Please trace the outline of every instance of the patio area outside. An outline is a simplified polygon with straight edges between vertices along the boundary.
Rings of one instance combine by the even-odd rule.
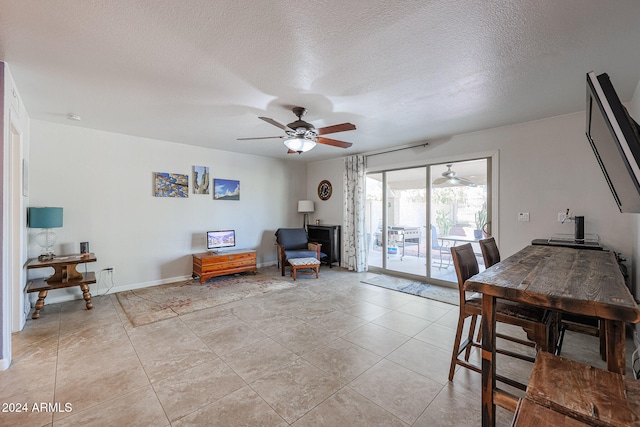
[[[398,242],[396,247],[389,247],[386,260],[387,265],[387,269],[417,276],[425,276],[427,260],[427,248],[428,236],[421,232],[418,243],[410,242],[404,243]],[[449,285],[454,287],[457,282],[455,270],[452,261],[449,247],[460,244],[460,240],[456,241],[438,238],[439,244],[443,246],[441,250],[431,250],[429,261],[431,264],[431,278],[448,282],[454,282]],[[376,267],[382,266],[383,248],[374,239],[369,249],[369,265]],[[481,272],[485,269],[484,263],[478,242],[472,242],[478,263]]]
[[[487,158],[474,160],[367,174],[367,229],[369,258],[368,264],[384,272],[415,276],[434,283],[455,287],[457,280],[451,260],[450,247],[471,243],[476,253],[480,269],[484,267],[478,241],[488,236],[490,231],[488,189],[488,173],[489,167]]]

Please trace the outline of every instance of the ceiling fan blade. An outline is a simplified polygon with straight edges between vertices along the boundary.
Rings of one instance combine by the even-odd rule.
[[[283,130],[293,130],[289,128],[289,127],[278,122],[273,119],[265,117],[260,117],[258,118],[277,127]]]
[[[350,123],[341,123],[343,124],[339,124],[325,127],[317,129],[318,135],[323,135],[333,133],[341,132],[345,131],[354,130],[356,129],[356,126]]]
[[[286,137],[284,136],[273,136],[271,137],[253,137],[237,138],[237,140],[249,140],[266,139],[282,139]]]
[[[477,185],[476,183],[468,179],[460,177],[456,177],[452,179],[454,179],[460,183],[460,184],[471,187],[476,187]]]
[[[315,141],[318,143],[343,148],[348,148],[352,146],[352,143],[337,140],[328,138],[320,137]]]
[[[438,178],[434,180],[433,179],[433,184],[436,185],[440,185],[448,182],[450,180],[447,178],[442,177],[444,178]]]
[[[455,186],[462,186],[475,187],[478,185],[471,180],[464,178],[457,177],[445,177],[437,178],[432,181],[432,184],[438,186],[450,187]]]

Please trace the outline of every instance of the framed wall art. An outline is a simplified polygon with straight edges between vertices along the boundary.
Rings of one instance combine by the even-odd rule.
[[[193,166],[193,194],[209,194],[210,182],[209,167],[203,166]]]
[[[155,172],[154,195],[156,197],[175,197],[184,198],[188,197],[188,174],[180,174],[160,172]]]
[[[240,181],[234,180],[223,179],[216,178],[214,181],[214,200],[240,200]]]

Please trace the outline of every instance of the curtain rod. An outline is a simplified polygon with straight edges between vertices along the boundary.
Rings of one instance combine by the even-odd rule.
[[[365,155],[365,158],[372,157],[378,155],[391,153],[393,152],[405,150],[420,147],[425,147],[429,145],[429,144],[430,143],[426,142],[424,143],[412,146],[394,149],[389,150],[375,153],[367,155]]]

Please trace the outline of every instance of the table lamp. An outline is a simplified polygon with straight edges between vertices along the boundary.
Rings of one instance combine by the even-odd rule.
[[[303,226],[303,228],[307,229],[308,222],[309,218],[309,213],[314,212],[314,202],[310,200],[302,200],[298,201],[298,212],[300,213],[304,213]]]
[[[55,228],[59,228],[63,226],[63,208],[59,207],[28,207],[28,226],[31,228],[40,228],[44,230],[36,235],[36,242],[44,249],[44,253],[37,258],[40,260],[51,260],[55,256],[51,249],[56,241],[56,234],[50,229]]]

